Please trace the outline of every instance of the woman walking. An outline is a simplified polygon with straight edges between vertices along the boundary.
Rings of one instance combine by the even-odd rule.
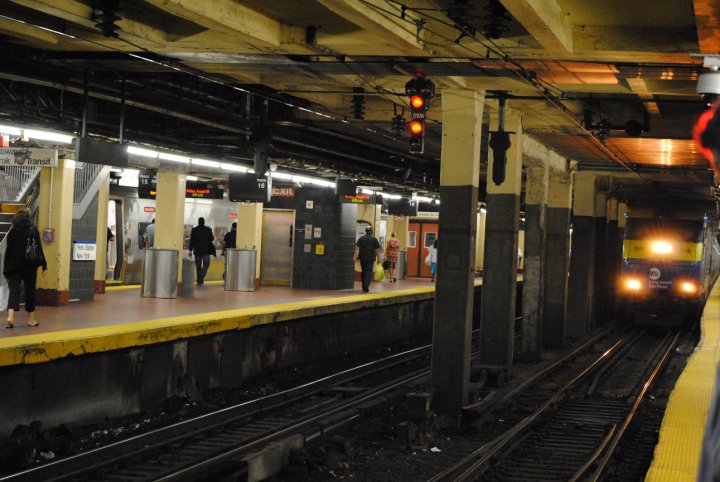
[[[432,276],[431,278],[431,282],[435,282],[437,273],[437,256],[438,242],[436,238],[432,245],[428,249],[431,259],[431,272]]]
[[[42,275],[46,276],[47,266],[38,231],[31,221],[30,212],[26,207],[17,212],[12,222],[12,226],[7,235],[7,245],[4,260],[3,273],[8,282],[9,288],[8,314],[5,324],[5,328],[14,328],[14,313],[19,310],[19,302],[21,283],[25,286],[25,309],[28,313],[28,326],[34,327],[40,325],[35,318],[35,293],[38,267],[42,266]]]
[[[398,258],[398,254],[400,243],[396,238],[394,231],[391,235],[391,239],[387,242],[386,251],[386,260],[390,263],[389,268],[389,275],[390,282],[396,282],[396,267]]]

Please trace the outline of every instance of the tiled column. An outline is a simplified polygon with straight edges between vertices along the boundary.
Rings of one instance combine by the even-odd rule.
[[[182,295],[182,285],[183,233],[185,200],[186,178],[184,174],[173,172],[159,171],[157,175],[156,220],[154,247],[162,249],[173,249],[178,251],[178,294]]]
[[[42,233],[42,229],[49,227],[54,229],[54,240],[50,243],[43,242],[43,248],[48,266],[48,271],[45,277],[38,277],[36,300],[37,304],[57,306],[69,303],[69,290],[70,274],[73,202],[75,162],[71,160],[61,159],[57,168],[42,168],[40,182],[40,204],[38,220],[38,228]]]
[[[596,284],[596,272],[597,250],[602,251],[603,246],[598,246],[597,242],[598,220],[596,213],[597,192],[596,187],[596,176],[592,173],[579,171],[576,175],[574,189],[572,247],[570,263],[570,271],[568,297],[567,326],[566,335],[573,339],[578,339],[591,332],[594,325]],[[603,203],[602,207],[603,213],[605,208]]]
[[[546,229],[546,246],[542,333],[543,349],[563,349],[566,329],[569,261],[570,225],[570,219],[572,202],[573,176],[569,175],[554,175],[550,177],[548,197]]]
[[[468,402],[470,350],[473,311],[475,244],[479,180],[480,176],[480,146],[484,93],[477,90],[447,89],[442,91],[443,129],[441,167],[441,198],[438,240],[438,267],[433,335],[432,384],[435,389],[433,406],[436,411],[451,416],[457,416],[461,408]]]
[[[259,287],[261,263],[260,263],[262,251],[263,209],[263,203],[238,203],[237,208],[237,214],[238,228],[236,236],[236,245],[238,249],[255,249],[257,253],[256,256],[256,287]]]
[[[98,192],[97,226],[96,231],[96,256],[94,272],[94,294],[100,294],[105,293],[106,278],[107,272],[107,255],[108,241],[107,237],[108,221],[109,185],[109,175],[107,175],[105,180],[101,185]]]
[[[522,331],[520,353],[525,360],[539,360],[542,345],[541,334],[544,292],[546,239],[546,212],[549,177],[549,171],[548,166],[527,168],[525,199],[525,240],[522,307],[523,307]]]
[[[482,365],[503,369],[511,365],[513,359],[514,321],[516,313],[517,261],[520,198],[522,175],[522,124],[519,116],[511,114],[506,117],[505,130],[513,133],[510,137],[512,145],[507,152],[506,180],[500,185],[495,185],[490,174],[492,163],[492,152],[489,153],[489,164],[487,180],[487,218],[486,223],[481,318],[481,345],[480,356]],[[496,126],[491,126],[491,130],[496,130]]]

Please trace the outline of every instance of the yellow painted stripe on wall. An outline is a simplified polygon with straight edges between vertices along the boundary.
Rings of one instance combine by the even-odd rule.
[[[655,260],[662,260],[699,262],[702,258],[703,248],[703,243],[677,242],[672,242],[673,252],[666,254],[659,254],[653,253],[651,247],[653,241],[645,240],[625,240],[623,244],[623,258]]]

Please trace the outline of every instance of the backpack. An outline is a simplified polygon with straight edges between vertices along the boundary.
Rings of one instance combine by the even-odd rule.
[[[30,233],[26,242],[25,255],[25,259],[28,264],[36,266],[40,266],[44,263],[44,259],[41,248],[37,244],[37,238],[35,235],[35,227],[30,227]]]

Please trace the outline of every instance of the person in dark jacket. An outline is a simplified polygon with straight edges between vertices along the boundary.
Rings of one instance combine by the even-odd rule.
[[[198,220],[198,226],[194,227],[191,231],[189,246],[190,256],[194,255],[195,259],[197,279],[197,284],[202,285],[210,264],[210,255],[216,256],[214,244],[214,237],[211,229],[205,226],[205,219],[201,216]]]
[[[8,314],[5,323],[5,328],[14,328],[14,313],[19,310],[19,303],[21,283],[25,285],[25,309],[28,313],[28,326],[34,327],[40,325],[35,317],[35,295],[38,267],[42,266],[42,275],[45,276],[47,272],[47,265],[38,231],[31,221],[29,209],[23,208],[17,212],[12,222],[12,226],[7,235],[7,245],[4,260],[3,275],[7,278],[9,289]],[[26,260],[26,251],[28,244],[34,240],[38,249],[42,256],[42,262]]]
[[[360,237],[357,241],[353,257],[353,262],[359,259],[361,266],[362,291],[366,293],[369,292],[369,285],[372,280],[374,263],[376,260],[380,264],[380,258],[381,248],[378,240],[373,235],[373,229],[369,225],[366,229],[366,234]]]
[[[231,226],[231,230],[225,234],[223,242],[223,255],[226,249],[235,249],[237,246],[236,240],[237,238],[237,222],[233,222]]]

